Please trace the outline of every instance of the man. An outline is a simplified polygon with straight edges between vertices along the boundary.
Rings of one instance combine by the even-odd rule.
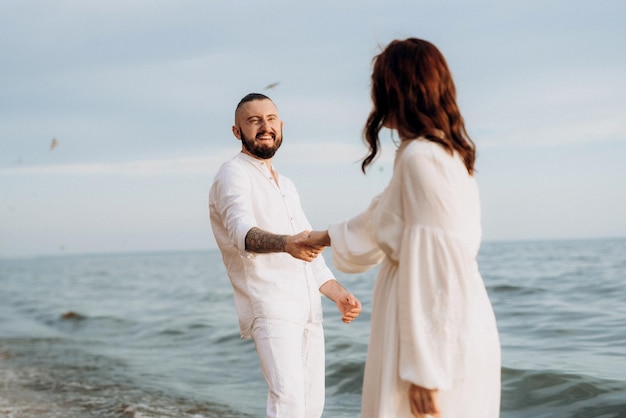
[[[241,152],[221,167],[215,177],[209,196],[210,217],[213,231],[232,285],[242,338],[253,338],[259,358],[261,368],[268,387],[267,417],[289,418],[320,417],[324,407],[325,375],[325,355],[320,292],[335,302],[345,323],[349,323],[358,316],[361,310],[361,303],[337,282],[321,257],[316,258],[324,247],[309,246],[299,242],[307,237],[311,227],[301,207],[298,193],[293,183],[273,169],[272,158],[282,143],[282,123],[275,104],[265,95],[253,93],[244,97],[237,106],[232,131],[235,137],[243,143]]]

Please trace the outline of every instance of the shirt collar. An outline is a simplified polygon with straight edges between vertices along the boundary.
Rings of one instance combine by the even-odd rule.
[[[247,154],[243,152],[240,152],[237,157],[249,163],[261,170],[269,172],[272,170],[278,175],[278,171],[270,164],[268,164],[267,160],[258,159]]]

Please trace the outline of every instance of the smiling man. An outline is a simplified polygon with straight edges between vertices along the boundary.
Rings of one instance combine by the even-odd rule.
[[[267,99],[259,99],[240,103],[237,109],[235,119],[235,124],[232,128],[233,133],[238,139],[242,141],[242,152],[259,159],[268,160],[272,158],[282,143],[282,134],[283,122],[279,119],[277,108],[271,100]],[[258,97],[254,93],[251,97]],[[267,96],[259,95],[262,98]]]
[[[275,104],[265,95],[253,93],[244,97],[237,105],[232,133],[242,144],[241,153],[222,165],[215,177],[209,196],[209,204],[211,225],[232,285],[242,338],[252,338],[259,356],[261,369],[268,387],[267,417],[306,418],[319,418],[323,413],[325,385],[325,358],[321,297],[321,293],[335,302],[345,323],[349,323],[358,316],[361,310],[361,303],[337,282],[321,256],[317,257],[323,248],[305,245],[300,242],[312,229],[301,207],[299,196],[293,182],[273,169],[272,158],[281,145],[283,123],[280,119]]]

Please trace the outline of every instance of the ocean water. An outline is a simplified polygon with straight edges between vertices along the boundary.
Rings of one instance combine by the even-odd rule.
[[[45,417],[264,417],[265,388],[252,342],[240,339],[231,289],[218,252],[167,253],[64,256],[14,259],[0,258],[0,418]],[[626,417],[626,239],[483,243],[480,254],[480,266],[498,321],[503,353],[501,417],[588,417],[607,418]],[[327,396],[325,417],[358,417],[362,377],[369,330],[371,292],[376,271],[358,275],[336,274],[340,281],[360,298],[365,308],[359,319],[350,325],[342,324],[333,303],[324,301],[327,356]]]

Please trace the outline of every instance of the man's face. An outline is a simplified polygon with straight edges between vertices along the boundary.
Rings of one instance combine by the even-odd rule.
[[[243,151],[248,154],[260,159],[268,159],[272,158],[282,143],[282,130],[283,122],[279,119],[277,109],[271,100],[254,100],[245,103],[237,110],[233,130],[234,135],[242,141]]]

